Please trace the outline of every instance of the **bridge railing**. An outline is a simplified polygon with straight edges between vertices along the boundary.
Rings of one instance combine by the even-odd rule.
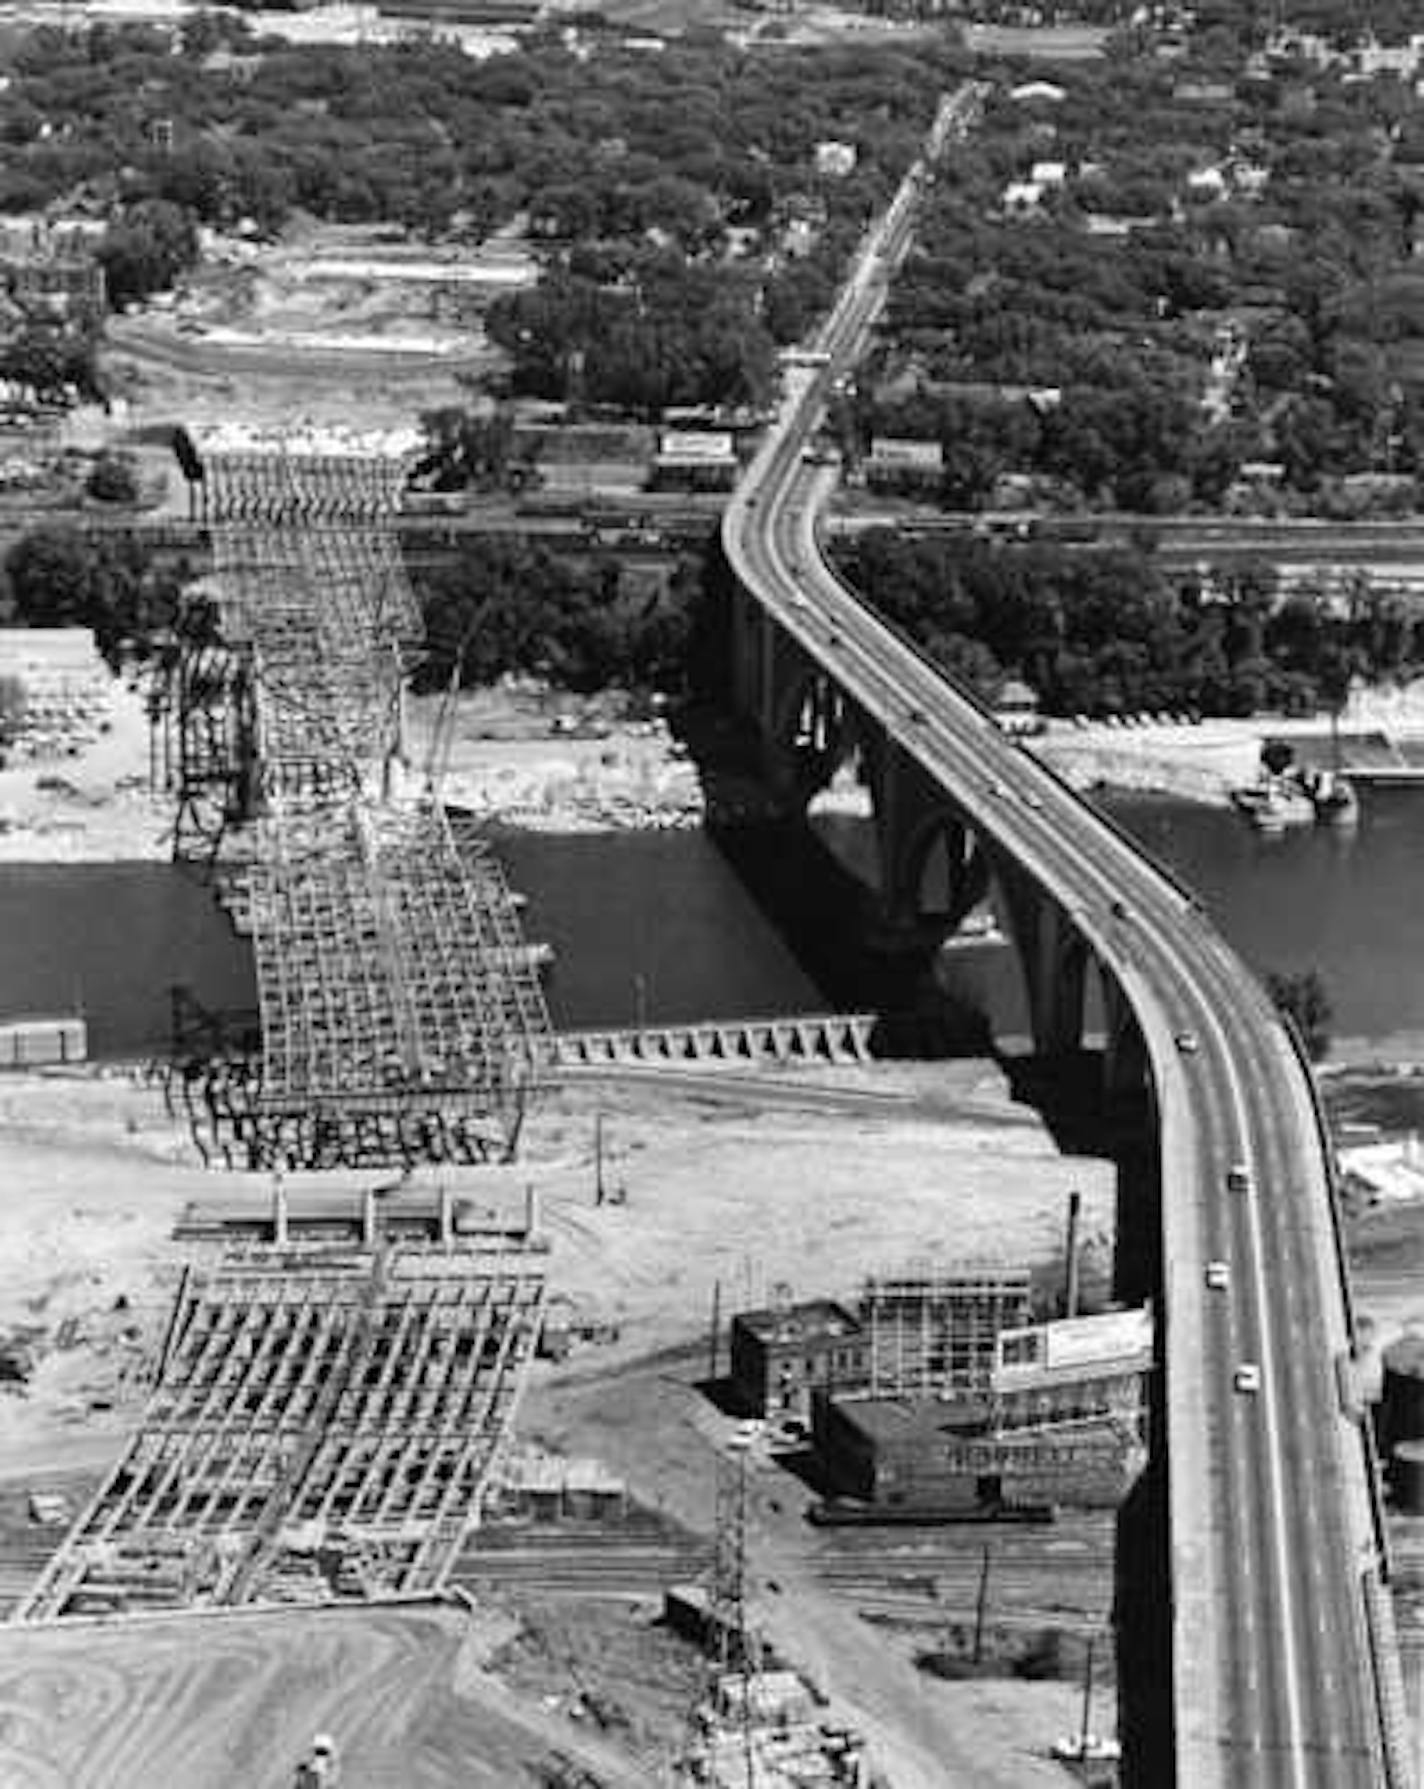
[[[1345,1315],[1347,1332],[1353,1354],[1357,1341],[1357,1318],[1348,1270],[1348,1259],[1335,1146],[1323,1100],[1305,1042],[1294,1016],[1283,1012],[1280,1019],[1306,1082],[1325,1169],[1327,1196],[1334,1242],[1335,1262]],[[1378,1454],[1371,1425],[1366,1418],[1360,1424],[1376,1549],[1386,1579],[1389,1575],[1389,1540],[1381,1493]]]
[[[1409,1755],[1408,1726],[1388,1584],[1392,1575],[1388,1529],[1383,1502],[1378,1454],[1369,1413],[1362,1408],[1356,1425],[1362,1450],[1374,1543],[1374,1560],[1362,1575],[1361,1584],[1385,1753],[1384,1761],[1389,1789],[1422,1789],[1416,1784]],[[1325,1169],[1327,1200],[1331,1219],[1336,1267],[1352,1355],[1357,1341],[1356,1314],[1350,1280],[1335,1146],[1319,1085],[1301,1029],[1291,1013],[1281,1012],[1281,1023],[1308,1087],[1313,1116]]]

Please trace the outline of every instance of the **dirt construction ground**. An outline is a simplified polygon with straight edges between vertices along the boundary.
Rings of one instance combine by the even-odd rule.
[[[1112,1172],[1104,1163],[1062,1159],[1032,1115],[1013,1105],[993,1064],[786,1071],[766,1081],[714,1072],[659,1087],[635,1077],[568,1086],[531,1120],[523,1165],[461,1175],[459,1192],[499,1208],[521,1206],[527,1183],[537,1188],[555,1288],[592,1322],[616,1325],[618,1339],[537,1369],[521,1433],[623,1472],[635,1497],[705,1536],[712,1522],[714,1469],[733,1425],[699,1390],[714,1285],[720,1281],[723,1315],[786,1284],[798,1295],[851,1294],[864,1274],[917,1261],[1051,1259],[1071,1186],[1084,1191],[1089,1231],[1105,1237],[1112,1227]],[[136,1789],[167,1779],[220,1788],[287,1782],[302,1742],[326,1725],[346,1748],[345,1785],[531,1783],[552,1751],[577,1759],[604,1784],[651,1782],[647,1752],[673,1743],[667,1686],[686,1680],[687,1651],[647,1625],[655,1609],[577,1602],[539,1614],[546,1688],[507,1687],[495,1648],[489,1674],[471,1667],[460,1610],[186,1618],[174,1624],[0,1634],[0,1786],[97,1785]],[[200,1170],[155,1093],[115,1075],[68,1074],[0,1082],[0,1331],[34,1356],[29,1388],[0,1389],[0,1454],[9,1483],[50,1479],[59,1468],[104,1469],[134,1415],[182,1258],[168,1230],[186,1200],[268,1194],[264,1181]],[[995,1681],[935,1683],[803,1568],[805,1489],[767,1460],[755,1465],[752,1542],[771,1636],[870,1732],[899,1789],[1061,1782],[1043,1747],[1072,1720],[1073,1686]],[[578,1643],[639,1736],[595,1733],[567,1710],[568,1646]],[[627,1202],[595,1205],[594,1125],[602,1114],[604,1185]]]

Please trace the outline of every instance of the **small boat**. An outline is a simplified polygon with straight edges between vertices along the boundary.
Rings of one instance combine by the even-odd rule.
[[[1322,770],[1316,773],[1307,787],[1314,805],[1317,821],[1334,826],[1345,827],[1357,824],[1359,819],[1359,801],[1348,779],[1331,770]]]
[[[1230,793],[1233,803],[1259,831],[1278,834],[1292,826],[1313,824],[1316,817],[1315,803],[1303,789],[1280,778],[1270,778],[1257,784],[1236,788]]]

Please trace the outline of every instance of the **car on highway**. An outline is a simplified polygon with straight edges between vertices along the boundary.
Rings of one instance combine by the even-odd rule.
[[[1195,1033],[1189,1030],[1184,1030],[1175,1034],[1174,1040],[1178,1051],[1184,1054],[1196,1054],[1199,1047],[1199,1041]]]
[[[1205,1273],[1205,1283],[1208,1288],[1214,1290],[1227,1290],[1230,1283],[1230,1270],[1228,1264],[1221,1260],[1213,1260],[1208,1263]]]
[[[1125,902],[1118,898],[1114,898],[1110,903],[1110,911],[1113,916],[1121,920],[1126,920],[1129,916],[1129,910]]]
[[[906,710],[906,717],[912,724],[922,725],[927,723],[928,717],[924,709],[918,706],[912,706]]]
[[[1032,790],[1024,792],[1023,799],[1025,805],[1034,810],[1042,810],[1044,804],[1042,798]]]
[[[1259,1392],[1261,1385],[1261,1375],[1259,1366],[1255,1363],[1245,1362],[1238,1365],[1235,1371],[1233,1380],[1234,1388],[1238,1393],[1245,1395],[1254,1395]]]
[[[1251,1191],[1252,1179],[1249,1167],[1245,1163],[1237,1162],[1230,1165],[1226,1174],[1226,1184],[1227,1190],[1234,1193],[1245,1194]]]
[[[1009,792],[1005,784],[994,779],[987,784],[987,793],[999,798],[1007,798]]]

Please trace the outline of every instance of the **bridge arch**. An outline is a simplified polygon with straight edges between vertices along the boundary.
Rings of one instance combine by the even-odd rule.
[[[981,840],[955,807],[941,804],[920,817],[899,839],[882,831],[882,886],[889,914],[920,929],[933,929],[947,935],[953,933],[972,909],[988,895],[992,879],[990,862]]]
[[[862,744],[853,706],[830,674],[808,664],[805,672],[790,684],[778,705],[775,718],[774,742],[783,782],[789,785],[801,806],[829,784],[838,770]]]

